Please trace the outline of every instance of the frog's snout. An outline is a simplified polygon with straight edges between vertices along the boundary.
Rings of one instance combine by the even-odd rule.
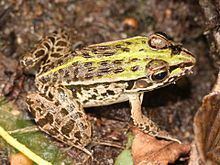
[[[187,58],[188,58],[187,64],[188,63],[190,63],[193,67],[196,63],[196,58],[195,57],[191,52],[184,48],[182,48],[181,54]]]

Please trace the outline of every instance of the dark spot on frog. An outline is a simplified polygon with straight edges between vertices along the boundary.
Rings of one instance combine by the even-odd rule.
[[[75,145],[81,145],[81,141],[80,143],[79,139],[76,140],[72,143]]]
[[[130,49],[128,48],[122,48],[120,49],[124,52],[130,52]]]
[[[106,93],[107,91],[108,95],[114,95],[116,93],[112,90],[107,90]]]
[[[106,73],[110,72],[111,70],[111,68],[109,67],[104,67],[106,68],[101,68],[100,67],[99,72]]]
[[[45,116],[44,118],[45,118],[50,125],[52,125],[53,121],[54,122],[53,118],[54,119],[52,114],[48,112]]]
[[[88,70],[88,72],[94,71],[96,68],[97,67],[91,67],[87,68]]]
[[[115,46],[117,48],[121,48],[123,46],[119,44]]]
[[[117,68],[112,72],[116,73],[120,73],[124,71],[125,70],[121,67]]]
[[[71,80],[72,79],[67,79],[66,82],[68,84],[70,84]]]
[[[82,116],[84,115],[80,112],[76,112],[76,115],[80,118],[84,117]]]
[[[103,52],[105,53],[101,52],[100,53],[101,55],[97,57],[107,56],[105,57],[110,56],[111,56],[115,54],[115,52]],[[96,54],[97,54],[97,53],[96,52]]]
[[[54,44],[55,42],[55,38],[51,36],[47,38]]]
[[[120,65],[122,64],[123,60],[116,60],[112,62],[113,64]]]
[[[48,96],[52,101],[53,97],[53,96],[51,92],[50,93],[49,91]]]
[[[52,79],[52,82],[55,83],[56,83],[58,79],[57,74],[56,76],[54,75]]]
[[[59,52],[63,50],[63,48],[57,48],[56,51]],[[62,55],[61,54],[61,56],[62,56]]]
[[[108,60],[104,61],[101,61],[99,64],[99,65],[106,66],[111,62]]]
[[[61,132],[65,135],[69,137],[70,137],[69,133],[74,129],[75,122],[72,120],[70,120],[61,128]]]
[[[86,125],[81,122],[81,123],[78,124],[78,127],[83,130],[84,130],[88,127]]]
[[[38,51],[34,53],[35,57],[37,58],[44,55],[45,53],[46,52],[42,49],[38,50]]]
[[[63,74],[64,72],[64,70],[63,69],[59,69],[58,72],[59,74]]]
[[[82,137],[80,131],[77,131],[74,135],[74,137],[78,138],[76,139],[81,139]]]
[[[90,99],[96,100],[97,97],[98,96],[93,94],[90,98],[89,96]]]
[[[50,45],[46,42],[45,41],[44,46],[49,50],[50,49]]]
[[[40,105],[41,109],[45,109],[46,108],[44,104],[42,102]],[[40,102],[40,101],[39,100],[39,102]]]
[[[107,97],[107,93],[101,93],[101,96],[105,97],[106,95]]]
[[[144,49],[139,49],[139,53],[141,51],[144,51]]]
[[[63,46],[63,47],[67,46],[67,43],[64,41],[58,41],[56,44],[56,46]]]
[[[107,50],[111,48],[108,46],[98,46],[97,45],[96,50]]]
[[[57,100],[54,104],[56,105],[54,106],[60,106],[60,104]]]
[[[97,89],[93,89],[94,94],[95,93],[98,93],[98,90]]]
[[[86,67],[90,67],[94,64],[91,62],[85,62],[84,65]]]
[[[152,123],[150,123],[150,127],[153,127],[155,125]]]
[[[35,119],[39,126],[42,128],[47,124],[48,124],[48,123],[47,119],[43,118],[39,118],[41,119],[36,120],[38,119]]]
[[[89,53],[83,52],[82,56],[85,58],[92,58],[91,54],[90,56]]]
[[[133,58],[132,57],[131,62],[136,62],[140,60],[137,58]]]
[[[61,108],[60,113],[63,117],[67,116],[69,113],[65,108]]]
[[[58,65],[61,65],[63,62],[62,58],[61,60],[60,58],[57,62]]]
[[[135,81],[128,81],[127,85],[128,83],[128,85],[126,89],[127,90],[129,90],[133,88],[134,84]]]
[[[144,128],[144,130],[149,131],[149,129],[150,129],[148,125],[145,125]]]
[[[90,79],[94,77],[94,74],[91,72],[87,72],[89,73],[85,74],[85,79]]]
[[[88,103],[90,101],[88,100],[84,100],[83,103],[84,104]]]
[[[54,120],[56,124],[61,125],[62,125],[63,120],[62,117],[56,117]]]
[[[48,52],[47,55],[46,53],[42,59],[42,64],[45,64],[48,59],[49,55]]]
[[[35,103],[32,99],[28,98],[27,97],[26,101],[28,104],[29,105],[33,105]]]
[[[85,139],[89,139],[91,137],[86,134],[82,134],[82,135],[84,138]]]
[[[70,72],[67,70],[65,70],[64,77],[65,78],[69,77],[70,76]]]
[[[90,91],[91,87],[90,89],[90,86],[83,86],[83,90]]]
[[[127,41],[125,42],[127,45],[131,45],[132,43]]]
[[[136,71],[140,68],[139,67],[137,64],[136,66],[133,66],[131,67],[131,71],[135,72]]]

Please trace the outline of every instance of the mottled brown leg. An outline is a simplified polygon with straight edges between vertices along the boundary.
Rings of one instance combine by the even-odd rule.
[[[49,98],[42,94],[29,94],[28,97],[27,102],[29,106],[29,111],[33,114],[34,118],[40,129],[57,139],[64,143],[82,150],[91,156],[91,154],[85,147],[91,140],[91,126],[89,122],[81,104],[74,99],[71,95],[69,91],[65,91],[66,89],[59,88],[53,91],[55,96]]]
[[[54,63],[53,62],[70,52],[71,48],[71,44],[69,36],[65,31],[59,30],[42,39],[34,48],[34,49],[25,54],[20,61],[21,64],[24,68],[26,70],[36,69],[36,66],[39,66],[39,64],[44,65],[44,69],[46,69],[46,66],[50,66]]]
[[[179,142],[177,139],[173,138],[167,133],[165,131],[161,131],[157,125],[152,121],[148,118],[142,114],[141,107],[143,96],[143,94],[130,94],[129,96],[129,100],[131,107],[131,116],[135,125],[144,132],[152,136],[161,138],[165,139]]]

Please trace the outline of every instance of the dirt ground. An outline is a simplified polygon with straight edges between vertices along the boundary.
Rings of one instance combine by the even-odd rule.
[[[197,62],[192,75],[183,78],[173,85],[150,92],[146,93],[144,97],[143,109],[143,113],[149,116],[165,130],[185,143],[191,143],[194,138],[193,129],[193,117],[200,106],[203,96],[209,93],[216,79],[217,73],[209,54],[209,44],[204,35],[203,18],[203,14],[199,5],[196,1],[152,0],[132,0],[128,1],[114,0],[74,0],[36,1],[32,0],[28,1],[20,0],[0,0],[0,57],[1,61],[0,84],[7,84],[8,88],[1,86],[0,93],[15,102],[20,110],[25,112],[27,108],[24,102],[26,93],[34,89],[34,76],[23,74],[18,65],[19,58],[32,48],[42,37],[59,28],[78,31],[75,35],[73,43],[75,48],[79,48],[90,44],[119,39],[139,35],[148,35],[154,32],[161,31],[167,34],[176,42],[180,42],[196,56]],[[129,103],[121,103],[119,104],[103,107],[89,108],[86,110],[93,125],[93,137],[103,141],[112,141],[123,146],[127,139],[126,134],[132,125],[130,114]],[[115,147],[110,147],[101,145],[97,145],[92,148],[94,158],[91,164],[113,164],[115,159],[122,149]],[[18,86],[21,80],[25,83]],[[77,158],[77,161],[83,161]],[[10,77],[14,74],[13,78]]]

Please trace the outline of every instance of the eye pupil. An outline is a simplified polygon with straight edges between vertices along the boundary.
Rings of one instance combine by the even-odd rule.
[[[163,72],[162,72],[152,75],[152,80],[156,81],[160,81],[165,79],[168,73],[165,71]]]

